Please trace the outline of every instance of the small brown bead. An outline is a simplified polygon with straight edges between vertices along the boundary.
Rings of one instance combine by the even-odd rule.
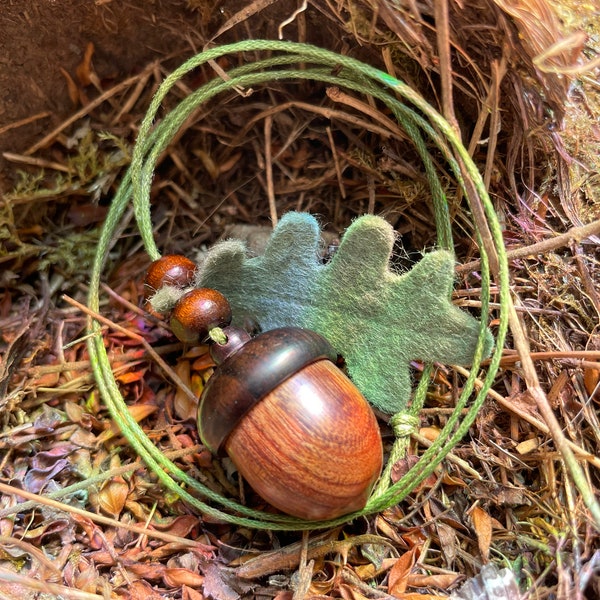
[[[196,267],[195,263],[186,257],[181,255],[165,255],[152,263],[147,270],[145,278],[145,284],[147,288],[147,294],[151,294],[165,285],[169,285],[183,288],[191,284],[193,280]]]
[[[208,288],[201,288],[192,290],[181,297],[173,309],[170,323],[172,331],[180,341],[187,343],[196,343],[203,340],[211,329],[215,327],[225,327],[230,324],[232,316],[230,305],[225,297],[216,290]]]

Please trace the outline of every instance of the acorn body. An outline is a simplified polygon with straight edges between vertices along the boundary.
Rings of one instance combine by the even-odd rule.
[[[214,452],[226,452],[254,490],[276,508],[291,515],[310,520],[331,519],[362,509],[382,468],[382,446],[377,420],[362,394],[333,362],[335,355],[328,343],[316,333],[298,328],[286,328],[266,332],[249,341],[220,365],[207,384],[200,403],[198,418],[200,435],[206,446]]]

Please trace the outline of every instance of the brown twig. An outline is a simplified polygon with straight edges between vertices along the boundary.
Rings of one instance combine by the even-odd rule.
[[[531,352],[530,357],[534,360],[562,360],[566,359],[575,360],[600,359],[600,351],[542,351],[540,352]],[[501,360],[501,365],[506,366],[521,361],[520,357],[518,353],[513,354],[504,354]],[[481,364],[489,364],[488,360]]]
[[[33,501],[39,505],[43,505],[69,514],[73,514],[84,517],[92,521],[113,527],[119,530],[126,530],[137,534],[159,539],[171,543],[177,543],[190,547],[208,549],[205,544],[163,532],[150,529],[136,525],[132,525],[124,522],[97,514],[81,509],[69,504],[67,504],[2,483],[0,483],[0,492],[12,496],[18,496]]]
[[[573,241],[579,242],[593,235],[600,234],[600,218],[586,225],[573,227],[564,233],[531,245],[506,251],[508,260],[513,260],[546,253],[556,249],[567,245]],[[456,267],[455,272],[458,274],[471,272],[480,268],[480,260],[475,260]]]
[[[393,121],[377,110],[366,103],[342,91],[338,87],[332,86],[326,89],[327,96],[336,103],[340,103],[351,107],[363,113],[372,119],[380,123],[388,131],[388,136],[391,134],[400,139],[407,139],[406,133]]]
[[[147,352],[181,390],[193,401],[197,402],[198,398],[175,372],[158,354],[147,341],[142,336],[131,331],[113,322],[66,295],[63,295],[63,299],[68,303],[77,308],[87,315],[113,329],[122,333],[131,339],[139,343],[145,348]]]
[[[331,127],[327,126],[326,130],[333,158],[340,194],[342,199],[346,199],[346,192],[343,180],[342,171],[334,139],[332,134]],[[336,220],[339,218],[340,198],[336,197],[334,212],[334,219]]]
[[[579,273],[586,293],[593,305],[599,318],[600,316],[600,298],[586,264],[585,265],[584,256],[581,247],[578,243],[571,239],[569,244],[571,251],[575,257]]]
[[[74,169],[58,162],[30,156],[17,154],[10,152],[3,152],[2,156],[8,161],[46,169],[48,169],[66,173],[74,173]]]
[[[300,563],[302,550],[302,542],[298,542],[272,552],[270,552],[249,560],[235,570],[238,577],[251,579],[264,576],[283,569],[288,570],[294,569]],[[307,560],[325,556],[325,555],[338,552],[342,553],[354,546],[365,544],[381,544],[393,548],[392,544],[385,538],[370,534],[364,534],[342,540],[332,539],[331,531],[309,541],[306,556]]]
[[[494,167],[500,120],[500,85],[506,72],[506,61],[503,55],[501,62],[495,61],[492,64],[492,68],[491,95],[489,96],[490,106],[490,120],[486,160],[484,175],[484,186],[489,190],[491,178]]]
[[[551,434],[551,430],[545,423],[526,411],[522,410],[509,400],[491,388],[488,392],[488,396],[493,399],[510,412],[516,415],[547,435]],[[566,440],[566,443],[573,452],[580,458],[588,462],[598,468],[600,468],[600,458],[584,450],[569,440]],[[459,373],[467,377],[469,376],[469,372],[466,368],[459,366],[452,367]],[[479,388],[483,386],[481,379],[476,379],[475,382],[476,387]]]
[[[8,124],[0,128],[0,135],[1,135],[13,129],[21,127],[29,124],[36,121],[47,117],[51,115],[52,113],[48,111],[44,111],[31,116]]]
[[[456,134],[460,137],[460,131],[454,110],[453,93],[453,77],[451,57],[449,26],[449,13],[447,0],[436,0],[433,4],[439,57],[443,115],[453,128]]]
[[[264,125],[265,153],[265,167],[267,186],[267,192],[271,221],[274,228],[277,224],[278,219],[274,188],[273,175],[272,144],[272,118],[270,115],[265,118]]]

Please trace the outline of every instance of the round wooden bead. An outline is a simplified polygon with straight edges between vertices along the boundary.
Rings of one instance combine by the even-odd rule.
[[[177,302],[172,312],[170,323],[171,329],[179,340],[186,343],[196,343],[205,339],[210,329],[217,327],[226,327],[231,321],[232,315],[230,306],[226,298],[219,291],[209,288],[197,288],[186,293]]]
[[[363,508],[382,467],[382,444],[377,420],[367,402],[354,385],[332,361],[336,355],[324,339],[312,331],[289,328],[266,332],[252,339],[223,363],[207,383],[199,408],[199,430],[203,443],[214,452],[226,452],[253,489],[276,508],[291,515],[310,520],[331,519]]]
[[[164,285],[169,285],[183,288],[189,286],[193,281],[196,268],[195,263],[186,257],[181,255],[165,255],[150,264],[146,272],[145,279],[145,284],[147,287],[147,294],[150,295],[159,289]]]

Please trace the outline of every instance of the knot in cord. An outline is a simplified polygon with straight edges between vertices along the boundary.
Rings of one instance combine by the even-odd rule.
[[[389,423],[393,430],[394,434],[397,439],[410,437],[410,435],[416,431],[420,422],[418,418],[412,415],[400,412],[393,415],[390,419]]]

